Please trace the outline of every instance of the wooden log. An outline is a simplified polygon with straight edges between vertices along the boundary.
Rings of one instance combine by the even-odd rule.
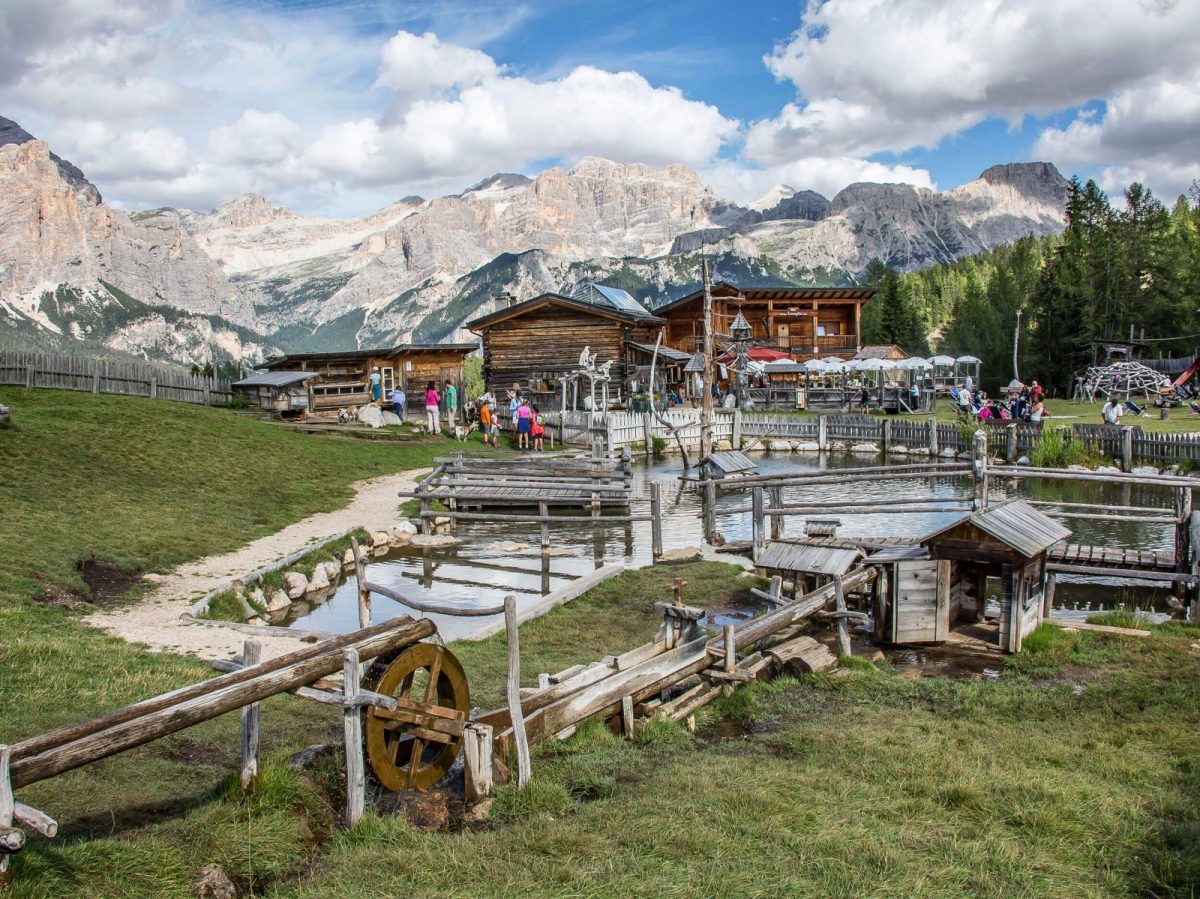
[[[771,659],[780,671],[786,671],[793,674],[813,673],[829,669],[836,665],[837,659],[828,647],[809,636],[800,636],[764,651],[765,655]]]
[[[425,613],[433,613],[461,617],[484,617],[502,614],[504,610],[504,606],[467,607],[452,605],[441,602],[434,602],[423,598],[419,599],[406,595],[395,589],[369,582],[365,582],[366,589],[372,593],[378,593],[406,606]]]
[[[1152,633],[1148,630],[1093,624],[1083,621],[1050,618],[1050,623],[1064,630],[1077,630],[1104,633],[1123,636],[1147,637]]]
[[[711,545],[716,543],[716,484],[711,478],[704,482],[703,514],[704,530],[704,539]]]
[[[357,540],[355,536],[351,535],[350,542],[355,568],[357,588],[359,625],[360,629],[371,625],[371,607],[370,592],[366,578],[366,564]]]
[[[839,656],[848,657],[852,654],[848,622],[842,613],[847,612],[843,584],[840,576],[834,579],[835,604],[838,615],[836,623]]]
[[[432,635],[437,630],[431,621],[395,619],[323,644],[274,659],[113,712],[13,746],[15,758],[19,747],[30,745],[43,747],[35,755],[23,749],[12,765],[13,787],[18,788],[143,744],[268,697],[301,686],[337,671],[341,664],[341,650],[352,645],[362,659],[369,659]]]
[[[772,540],[779,540],[783,538],[785,534],[785,526],[784,515],[776,514],[770,517],[770,531]],[[783,487],[772,487],[770,490],[770,504],[773,511],[784,508],[783,491]]]
[[[724,671],[727,673],[733,672],[736,668],[736,653],[734,632],[735,634],[735,628],[733,624],[727,624],[723,626],[724,642]]]
[[[56,836],[58,831],[58,824],[55,820],[45,813],[18,801],[14,803],[14,813],[13,817],[16,822],[48,839]]]
[[[658,559],[663,554],[662,519],[661,486],[657,481],[650,484],[650,491],[652,550],[653,559]]]
[[[913,463],[857,467],[852,470],[859,479],[866,475],[891,475],[900,474],[919,477],[926,476],[958,476],[970,474],[970,465],[966,463],[955,463],[945,464],[929,461]],[[756,484],[767,486],[793,486],[814,481],[821,481],[831,476],[827,470],[822,469],[805,472],[791,472],[787,474],[743,475],[721,482],[720,486],[722,491],[746,490]]]
[[[517,787],[522,789],[528,784],[531,774],[528,740],[519,692],[520,672],[519,644],[516,597],[510,594],[504,598],[504,613],[506,632],[508,663],[507,695],[510,722],[515,736],[518,760]]]
[[[752,524],[752,557],[754,561],[758,559],[766,545],[765,521],[764,516],[764,488],[755,486],[752,492],[751,518]]]
[[[540,548],[545,553],[550,547],[550,532],[549,509],[548,505],[545,501],[541,501],[538,506],[539,510],[538,516],[540,520],[539,526],[540,530]]]
[[[362,719],[359,709],[354,705],[361,675],[359,655],[353,647],[342,651],[343,683],[343,693],[346,703],[343,715],[344,747],[347,788],[346,813],[346,827],[353,828],[360,822],[365,808],[365,778],[362,735]]]
[[[259,773],[260,705],[257,701],[241,707],[241,751],[240,782],[243,792],[249,792],[257,781]],[[244,642],[242,659],[245,666],[257,665],[261,660],[262,645],[258,640],[249,639]]]
[[[1051,572],[1124,578],[1162,582],[1193,583],[1200,582],[1200,576],[1188,573],[1163,571],[1151,571],[1114,567],[1103,567],[1096,565],[1051,562],[1046,564],[1046,571]]]
[[[607,526],[652,521],[649,514],[597,514],[588,516],[554,515],[550,520],[555,524],[568,523]],[[428,513],[427,518],[444,517],[454,520],[469,520],[493,522],[540,523],[542,519],[537,515],[502,512],[483,513],[442,511]],[[576,499],[568,500],[559,499],[551,502],[567,505],[575,505],[582,501]],[[533,505],[536,501],[531,502],[514,502],[513,505]]]
[[[672,720],[678,721],[691,718],[698,709],[720,696],[723,688],[717,683],[707,682],[699,685],[686,692],[671,702],[663,704],[658,714],[668,717]],[[695,730],[693,725],[689,730]]]
[[[634,732],[634,706],[632,697],[627,695],[621,698],[622,718],[622,732],[627,737],[632,737]]]
[[[1173,487],[1182,487],[1193,488],[1197,485],[1194,479],[1168,475],[1136,475],[1125,473],[1107,473],[1021,466],[994,466],[989,466],[989,475],[993,477],[1020,478],[1037,478],[1053,480],[1067,480],[1109,483],[1125,483],[1168,488]]]
[[[493,788],[493,728],[489,725],[470,721],[464,728],[464,791],[467,804],[475,804],[491,795]]]
[[[6,830],[12,826],[15,807],[15,800],[11,775],[12,747],[0,743],[0,827]],[[8,855],[0,852],[0,892],[6,892],[11,884],[12,874],[10,867],[11,863]]]

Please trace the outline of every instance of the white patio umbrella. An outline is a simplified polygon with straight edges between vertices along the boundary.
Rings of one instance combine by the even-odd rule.
[[[981,360],[978,358],[971,355],[963,355],[954,360],[956,363],[963,364],[980,364]]]
[[[931,369],[932,365],[925,359],[918,357],[910,357],[897,362],[895,367],[908,370],[924,370]]]
[[[937,355],[928,359],[928,361],[935,366],[954,366],[956,359],[947,355]]]
[[[860,371],[879,371],[889,366],[885,365],[884,361],[876,358],[870,358],[868,359],[858,360],[857,369]]]

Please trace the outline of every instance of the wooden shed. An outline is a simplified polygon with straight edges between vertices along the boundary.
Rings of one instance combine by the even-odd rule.
[[[299,417],[311,409],[311,398],[308,382],[317,376],[315,372],[278,371],[262,373],[234,382],[231,386],[234,393],[245,397],[250,407],[278,414],[285,417]]]
[[[876,593],[876,637],[895,643],[955,642],[981,644],[1008,652],[1019,652],[1024,638],[1050,613],[1044,606],[1047,549],[1070,536],[1070,530],[1020,500],[962,515],[909,546],[884,549],[866,560],[888,569],[887,588]],[[998,596],[998,606],[989,609],[987,599],[990,592]]]
[[[311,372],[317,375],[310,384],[314,411],[334,411],[344,407],[365,405],[369,400],[369,375],[374,367],[379,367],[385,403],[393,387],[400,385],[410,394],[408,409],[423,414],[423,401],[413,393],[422,390],[427,382],[434,381],[440,390],[444,381],[449,381],[461,390],[464,358],[478,349],[475,344],[403,344],[386,348],[290,354],[268,360],[264,367],[273,372],[295,371]]]
[[[583,349],[588,348],[600,366],[609,364],[609,396],[618,401],[625,397],[638,360],[646,357],[639,345],[654,344],[665,321],[650,313],[626,292],[595,284],[575,297],[549,292],[466,323],[466,327],[483,337],[483,373],[486,389],[498,396],[517,383],[536,406],[558,408],[560,378],[577,370]]]

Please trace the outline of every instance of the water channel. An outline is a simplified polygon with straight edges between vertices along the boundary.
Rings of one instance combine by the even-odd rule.
[[[369,563],[370,580],[415,595],[484,606],[499,604],[507,594],[516,594],[519,607],[611,561],[641,566],[652,561],[649,522],[600,526],[565,524],[551,528],[552,555],[541,555],[536,524],[466,522],[457,524],[455,532],[465,543],[451,550],[396,550]],[[953,498],[971,496],[972,484],[969,478],[921,478],[786,489],[785,502],[827,502],[830,506],[820,517],[838,516],[841,536],[920,536],[953,519],[955,512],[858,514],[838,511],[839,502],[922,497]],[[677,456],[634,465],[632,512],[649,513],[649,483],[659,482],[663,501],[663,541],[665,550],[702,544],[701,497],[695,487],[678,480],[683,468]],[[1172,508],[1172,492],[1164,488],[1024,479],[993,486],[992,503],[1004,496],[1050,500]],[[1148,608],[1160,605],[1166,593],[1129,579],[1084,582],[1060,575],[1055,607],[1064,611],[1097,611],[1124,606]],[[1071,543],[1150,549],[1171,549],[1174,535],[1169,525],[1072,519],[1064,522],[1072,531]],[[342,581],[325,601],[300,608],[289,626],[343,634],[358,627],[356,588],[353,579]],[[876,457],[794,453],[786,455],[754,455],[758,474],[855,468],[880,464]],[[750,514],[724,511],[749,505],[747,492],[719,496],[717,526],[728,542],[751,538]],[[431,615],[446,640],[465,637],[493,620]],[[406,607],[378,595],[373,600],[373,618],[378,621],[408,613]],[[746,617],[761,610],[751,606],[714,616],[714,623]],[[802,517],[786,519],[787,534],[802,534]],[[896,464],[914,461],[902,456]]]

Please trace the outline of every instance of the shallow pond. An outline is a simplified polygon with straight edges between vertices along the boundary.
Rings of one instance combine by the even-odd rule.
[[[516,595],[519,606],[560,587],[609,561],[640,565],[651,561],[650,523],[600,525],[564,523],[551,528],[552,556],[541,556],[536,524],[471,522],[457,524],[455,533],[467,542],[453,550],[399,550],[370,563],[370,580],[419,597],[449,599],[484,606],[499,604],[507,593]],[[816,485],[785,490],[785,502],[829,502],[829,511],[841,520],[840,534],[918,536],[952,519],[956,512],[862,514],[838,511],[839,502],[922,497],[953,498],[971,495],[970,480],[929,478],[850,485]],[[677,457],[634,465],[632,512],[649,514],[649,483],[659,482],[663,501],[663,541],[665,549],[701,545],[701,496],[694,486],[679,480],[683,466]],[[1172,500],[1169,490],[1121,485],[1100,485],[1078,482],[1021,480],[1008,487],[1005,495],[1071,502],[1117,503],[1169,508]],[[1072,583],[1070,577],[1060,577],[1055,603],[1063,609],[1098,610],[1128,605],[1146,607],[1160,603],[1165,593],[1131,581]],[[1064,522],[1073,532],[1072,542],[1156,549],[1169,549],[1174,538],[1170,527],[1150,524],[1072,520]],[[331,632],[348,632],[358,626],[355,584],[343,581],[329,599],[289,623],[293,626]],[[754,455],[758,474],[853,468],[880,464],[876,457],[794,453],[786,455]],[[729,542],[751,538],[750,514],[725,511],[749,504],[747,493],[723,495],[718,499],[717,528]],[[458,639],[493,625],[491,618],[460,618],[432,615],[445,639]],[[372,602],[375,621],[407,613],[404,606],[377,595]],[[735,621],[759,609],[721,610],[713,622]],[[788,534],[803,533],[803,517],[797,516],[784,522]],[[895,464],[915,461],[903,456]]]

